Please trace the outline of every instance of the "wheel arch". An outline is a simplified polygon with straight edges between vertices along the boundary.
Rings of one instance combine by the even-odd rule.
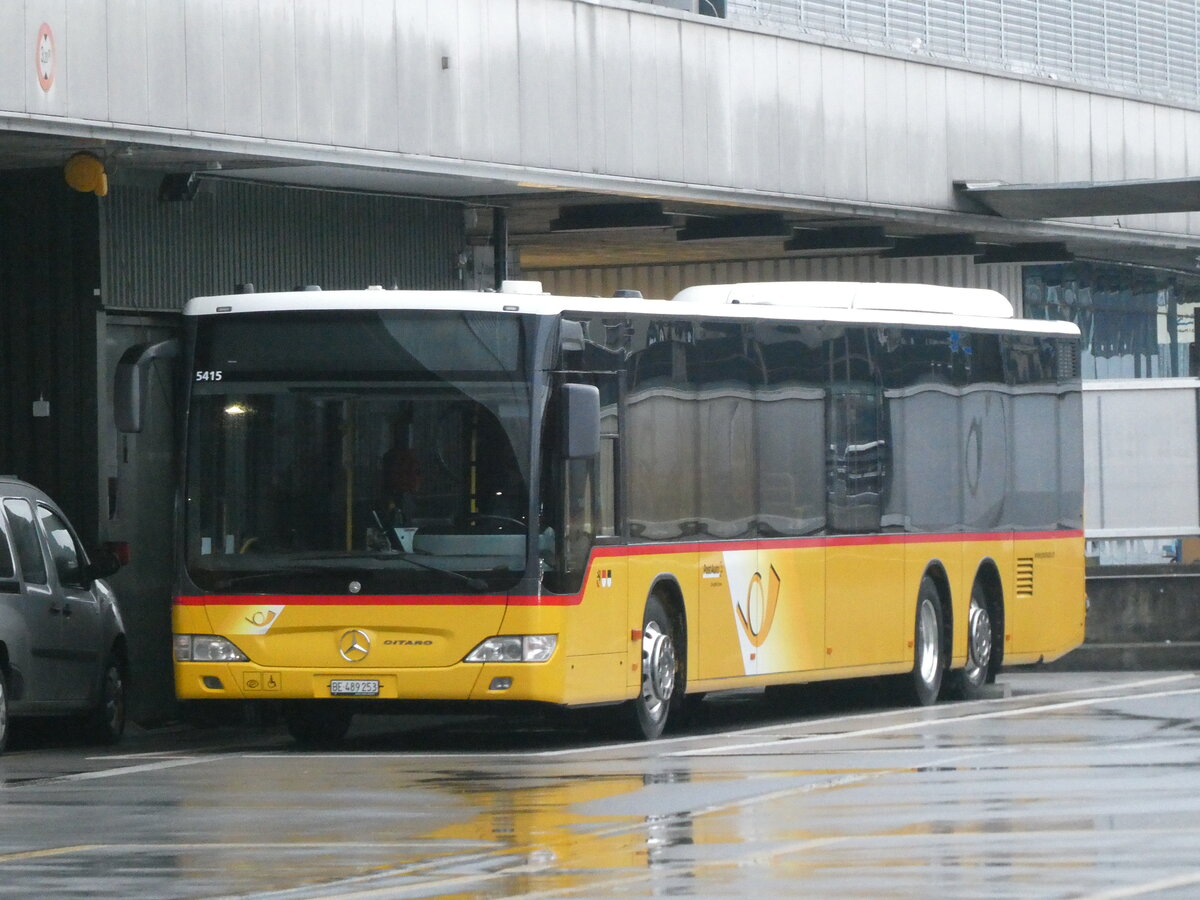
[[[19,679],[14,679],[14,675],[7,645],[3,640],[0,640],[0,673],[5,676],[9,694],[8,698],[10,703],[20,698],[22,685]]]
[[[933,581],[938,593],[942,616],[942,631],[941,638],[943,659],[948,667],[953,645],[952,641],[954,625],[953,604],[953,595],[949,576],[943,563],[938,559],[933,559],[928,562],[922,576],[922,581],[927,577]]]
[[[125,633],[118,633],[113,639],[110,649],[111,656],[116,659],[122,671],[122,676],[128,679],[130,666],[128,644]]]

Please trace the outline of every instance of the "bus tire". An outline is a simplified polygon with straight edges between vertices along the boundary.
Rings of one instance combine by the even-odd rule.
[[[985,586],[977,580],[973,587],[968,611],[967,634],[967,659],[964,667],[949,673],[945,692],[952,698],[965,700],[976,699],[981,696],[984,687],[988,683],[994,645],[993,625]]]
[[[672,706],[677,705],[676,690],[680,685],[677,650],[678,630],[660,595],[656,591],[648,596],[643,619],[640,672],[641,683],[638,694],[632,704],[632,724],[634,737],[653,741],[663,733]]]
[[[336,701],[300,701],[287,703],[284,708],[284,719],[288,732],[299,745],[310,747],[329,747],[338,744],[349,730],[353,717],[353,711],[348,705]]]
[[[933,579],[927,575],[921,581],[918,595],[914,634],[914,664],[908,679],[908,697],[915,705],[928,706],[935,702],[940,691],[945,665],[942,640],[943,618],[940,593]]]

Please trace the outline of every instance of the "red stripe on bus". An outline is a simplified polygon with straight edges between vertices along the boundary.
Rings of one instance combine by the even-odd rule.
[[[416,605],[476,606],[503,605],[510,599],[507,595],[384,595],[301,595],[268,594],[264,595],[223,595],[177,596],[174,604],[182,606],[228,605],[239,606],[288,605],[351,605],[355,606]]]
[[[291,595],[278,594],[262,595],[191,595],[177,596],[174,600],[175,605],[190,607],[217,606],[270,606],[275,605],[298,606],[448,606],[461,607],[484,606],[570,606],[582,603],[582,593],[573,595],[549,595],[539,596],[498,594],[494,595]]]

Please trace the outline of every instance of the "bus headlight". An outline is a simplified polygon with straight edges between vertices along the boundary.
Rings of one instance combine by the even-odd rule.
[[[224,638],[213,635],[195,635],[181,634],[174,637],[175,661],[222,662],[246,662],[249,658],[231,642]]]
[[[515,635],[490,638],[480,644],[465,657],[465,662],[544,662],[550,659],[556,649],[557,635]]]

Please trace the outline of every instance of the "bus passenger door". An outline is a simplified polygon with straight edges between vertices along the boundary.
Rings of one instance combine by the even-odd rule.
[[[826,423],[827,363],[823,351],[829,333],[816,325],[805,330],[778,323],[760,323],[754,328],[765,376],[755,390],[754,427],[757,463],[757,580],[744,597],[747,616],[738,623],[751,642],[757,642],[757,670],[760,675],[789,676],[789,680],[805,681],[804,673],[823,669],[825,656],[825,556],[826,500],[825,461],[827,453]]]
[[[912,639],[912,622],[906,627],[903,621],[905,546],[900,540],[879,536],[873,538],[849,536],[831,538],[826,549],[826,668],[837,668],[874,665],[898,662],[904,658],[905,642]]]
[[[710,554],[701,559],[701,595],[722,587],[728,596],[725,617],[733,638],[725,638],[720,647],[711,646],[706,658],[711,678],[733,675],[776,675],[809,671],[823,667],[824,552],[820,542],[758,540],[754,548],[726,550],[723,554]],[[710,630],[714,624],[710,615],[701,627]],[[723,557],[723,566],[715,565],[709,556]]]
[[[748,598],[748,620],[742,623],[745,632],[758,642],[757,669],[759,675],[810,672],[824,666],[825,567],[824,550],[820,542],[805,542],[798,546],[777,546],[764,541],[758,550],[759,578]]]

